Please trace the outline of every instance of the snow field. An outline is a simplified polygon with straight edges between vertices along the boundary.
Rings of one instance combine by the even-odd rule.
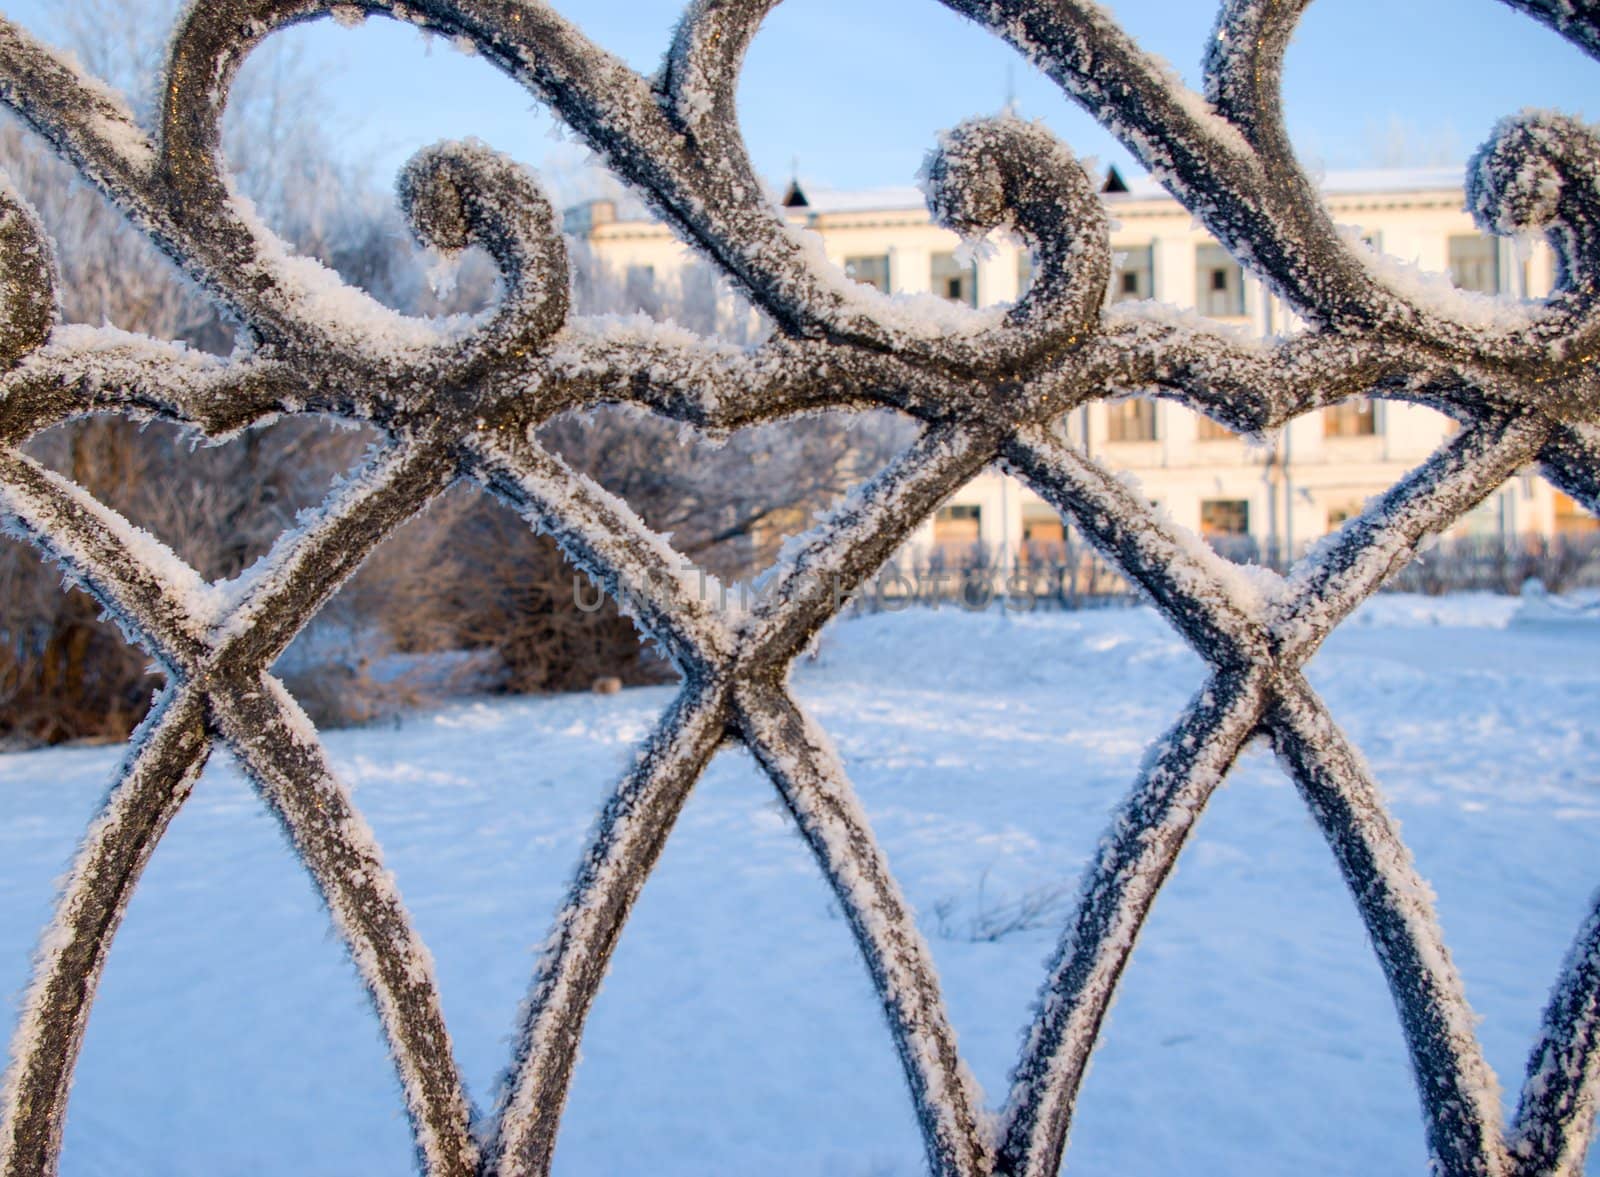
[[[796,674],[797,694],[834,738],[930,943],[964,1052],[993,1103],[1000,1100],[1032,997],[1080,871],[1143,753],[1202,680],[1200,661],[1147,609],[1006,618],[944,609],[839,622]],[[696,791],[629,925],[593,1014],[557,1153],[559,1174],[915,1174],[922,1150],[886,1031],[845,925],[771,790],[744,752],[724,751]],[[1202,821],[1136,950],[1081,1100],[1066,1167],[1076,1173],[1421,1173],[1425,1165],[1420,1118],[1392,1005],[1331,857],[1282,772],[1261,748],[1249,754]],[[409,1169],[410,1139],[375,1021],[305,878],[232,763],[217,759],[155,856],[114,947],[87,1037],[68,1122],[63,1173],[395,1174]],[[1383,597],[1362,607],[1310,667],[1313,683],[1374,766],[1438,902],[1491,1061],[1514,1092],[1548,987],[1593,888],[1600,817],[1600,626],[1514,624],[1514,600]],[[533,960],[599,804],[672,691],[654,688],[615,696],[461,702],[384,727],[329,734],[326,743],[373,827],[434,957],[459,1058],[480,1107],[489,1101]],[[58,876],[117,762],[114,748],[0,756],[0,986],[14,1003]],[[974,939],[1032,900],[1040,926]]]

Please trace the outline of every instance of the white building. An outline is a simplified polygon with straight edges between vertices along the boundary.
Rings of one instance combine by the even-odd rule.
[[[1266,554],[1288,554],[1335,527],[1426,457],[1454,425],[1430,409],[1392,402],[1348,404],[1291,422],[1272,446],[1253,445],[1174,403],[1137,398],[1091,406],[1072,415],[1068,430],[1098,458],[1138,477],[1148,497],[1193,531]],[[959,261],[957,236],[932,224],[921,192],[913,188],[807,194],[793,184],[784,203],[792,223],[818,233],[829,257],[856,280],[892,293],[929,291],[976,306],[1015,300],[1029,281],[1031,259],[1025,247],[1001,240],[990,255],[968,265]],[[1356,226],[1376,248],[1477,291],[1535,298],[1553,284],[1553,258],[1542,246],[1520,258],[1511,243],[1482,235],[1465,212],[1460,169],[1335,173],[1322,186],[1335,221]],[[1266,336],[1293,328],[1293,318],[1206,233],[1189,212],[1152,181],[1125,182],[1112,170],[1103,195],[1113,217],[1112,247],[1119,260],[1112,293],[1118,300],[1154,298]],[[956,494],[912,539],[913,551],[982,549],[1003,558],[1062,541],[1062,524],[1053,509],[1008,477],[989,471]],[[568,212],[567,230],[585,239],[598,257],[625,273],[649,278],[682,265],[687,253],[664,225],[618,219],[609,202],[594,202]],[[1501,490],[1457,527],[1461,534],[1549,535],[1595,528],[1595,520],[1531,472]]]

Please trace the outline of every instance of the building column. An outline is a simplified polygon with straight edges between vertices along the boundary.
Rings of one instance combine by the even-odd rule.
[[[1156,237],[1152,244],[1152,275],[1155,300],[1182,307],[1195,307],[1195,244],[1187,237]]]
[[[1015,302],[1018,298],[1017,267],[1017,250],[1009,245],[1000,245],[988,256],[977,259],[977,297],[980,307],[1001,302]]]
[[[927,249],[894,245],[889,250],[890,285],[892,293],[918,293],[929,292],[931,288],[930,265],[930,256]]]

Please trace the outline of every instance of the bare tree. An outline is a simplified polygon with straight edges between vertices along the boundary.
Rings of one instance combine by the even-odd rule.
[[[198,448],[171,426],[97,416],[70,422],[35,438],[28,452],[163,539],[208,579],[232,577],[264,553],[300,510],[320,500],[334,471],[348,465],[363,445],[361,435],[306,418],[250,430],[226,446]],[[158,682],[146,656],[127,646],[80,590],[61,591],[57,574],[24,546],[6,538],[0,541],[0,582],[9,588],[0,622],[0,736],[52,742],[82,737],[124,738],[145,712]],[[49,150],[10,120],[0,124],[0,167],[39,213],[55,244],[63,317],[68,323],[104,324],[222,354],[232,349],[234,329],[151,242]],[[230,128],[244,188],[258,191],[262,210],[306,251],[377,285],[400,269],[383,237],[398,224],[374,225],[371,200],[355,174],[340,172],[305,118],[296,132],[287,106],[314,100],[315,90],[284,50],[274,50],[279,86],[260,79],[237,96]],[[147,119],[152,111],[152,86],[170,6],[162,1],[95,0],[62,8],[57,17],[85,64],[116,79]],[[274,170],[282,163],[293,168],[292,179]]]
[[[476,665],[469,685],[514,691],[582,688],[601,676],[652,682],[666,671],[611,603],[581,609],[572,568],[555,545],[496,508],[458,495],[414,522],[342,591],[339,602],[289,654],[286,669],[320,723],[358,722],[425,697],[418,678],[375,669],[384,656],[492,648],[499,661],[488,670]],[[546,440],[575,466],[634,503],[692,559],[726,580],[745,579],[772,559],[782,541],[888,461],[909,434],[890,417],[829,414],[740,433],[720,444],[686,436],[669,423],[627,411],[603,409],[590,421],[560,420],[546,428]],[[235,576],[259,557],[364,446],[367,437],[303,418],[249,430],[227,446],[198,448],[170,427],[106,417],[72,422],[35,439],[29,451],[162,539],[210,580]],[[305,64],[280,45],[268,45],[242,76],[230,103],[224,146],[238,186],[285,238],[391,306],[424,315],[476,310],[493,299],[499,275],[481,250],[456,260],[442,284],[418,262],[393,201],[379,193],[361,168],[338,165],[310,114],[318,89]],[[0,625],[0,735],[50,742],[81,737],[124,738],[142,716],[160,680],[77,589],[61,593],[55,575],[22,545],[0,540],[0,569],[15,603]],[[10,122],[0,125],[0,164],[38,210],[57,243],[66,320],[108,324],[222,354],[233,347],[233,328],[147,239],[41,144]],[[574,300],[590,314],[646,314],[734,344],[752,345],[769,335],[771,325],[711,267],[700,261],[643,282],[614,272],[580,246],[574,246]],[[152,112],[151,72],[161,56],[162,3],[95,0],[62,10],[62,24],[87,65],[115,77],[147,120]],[[565,181],[574,192],[602,191],[627,202],[614,177],[583,163]]]

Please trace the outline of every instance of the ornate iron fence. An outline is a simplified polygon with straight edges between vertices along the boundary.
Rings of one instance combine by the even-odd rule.
[[[176,30],[154,138],[105,88],[0,18],[0,95],[248,328],[254,349],[222,361],[114,330],[57,326],[50,247],[32,212],[9,190],[0,195],[0,502],[13,525],[64,566],[163,664],[170,681],[78,853],[24,1000],[0,1110],[0,1169],[12,1177],[55,1171],[70,1078],[103,962],[139,873],[216,744],[238,756],[313,877],[376,1005],[401,1082],[422,1167],[432,1175],[545,1173],[587,1013],[622,928],[694,782],[725,739],[748,745],[789,807],[849,919],[895,1040],[935,1174],[1043,1174],[1057,1171],[1088,1058],[1142,922],[1207,801],[1248,739],[1266,733],[1327,838],[1379,955],[1409,1044],[1435,1169],[1453,1175],[1578,1173],[1596,1114],[1600,911],[1583,925],[1556,985],[1509,1130],[1429,897],[1367,770],[1301,672],[1327,634],[1428,539],[1529,463],[1592,511],[1600,502],[1600,144],[1591,128],[1558,114],[1520,114],[1498,125],[1467,175],[1472,212],[1495,234],[1543,233],[1558,254],[1559,287],[1546,303],[1494,307],[1421,287],[1336,229],[1290,149],[1278,102],[1282,55],[1307,0],[1225,0],[1207,62],[1205,96],[1189,93],[1089,0],[944,0],[1016,47],[1110,129],[1312,329],[1290,340],[1256,346],[1173,315],[1104,305],[1110,264],[1106,218],[1089,178],[1063,145],[1039,127],[1004,118],[969,122],[946,136],[930,158],[930,202],[942,222],[966,234],[1012,228],[1036,250],[1036,282],[1015,307],[934,324],[843,277],[769,205],[738,135],[733,96],[746,46],[774,0],[695,0],[657,76],[640,78],[537,0],[196,0]],[[990,1118],[958,1054],[927,951],[828,741],[786,689],[789,664],[840,604],[950,491],[999,461],[1068,515],[1204,656],[1210,678],[1150,754],[1092,864],[1049,970],[1004,1109]],[[555,536],[677,662],[683,687],[610,799],[538,965],[497,1107],[481,1118],[465,1098],[426,955],[366,828],[306,720],[267,668],[363,558],[403,521],[460,478],[473,479]],[[240,60],[275,29],[320,16],[388,16],[467,41],[544,101],[778,324],[775,339],[750,352],[685,341],[679,333],[568,320],[564,247],[534,180],[482,146],[447,144],[424,151],[403,172],[400,197],[419,238],[447,252],[480,243],[501,266],[507,294],[494,313],[465,327],[402,319],[290,254],[232,195],[218,157],[218,123]],[[1065,443],[1054,422],[1087,400],[1151,389],[1247,433],[1359,394],[1422,401],[1455,417],[1459,434],[1284,576],[1242,570],[1158,518],[1114,475]],[[786,554],[773,591],[740,616],[715,607],[629,509],[536,444],[531,430],[554,413],[624,401],[713,433],[820,409],[895,408],[923,424],[918,441]],[[216,440],[278,413],[325,413],[371,424],[387,442],[242,584],[211,587],[148,535],[18,450],[36,432],[73,416],[106,411],[172,420]],[[1600,7],[1594,0],[1505,0],[1599,57]]]

